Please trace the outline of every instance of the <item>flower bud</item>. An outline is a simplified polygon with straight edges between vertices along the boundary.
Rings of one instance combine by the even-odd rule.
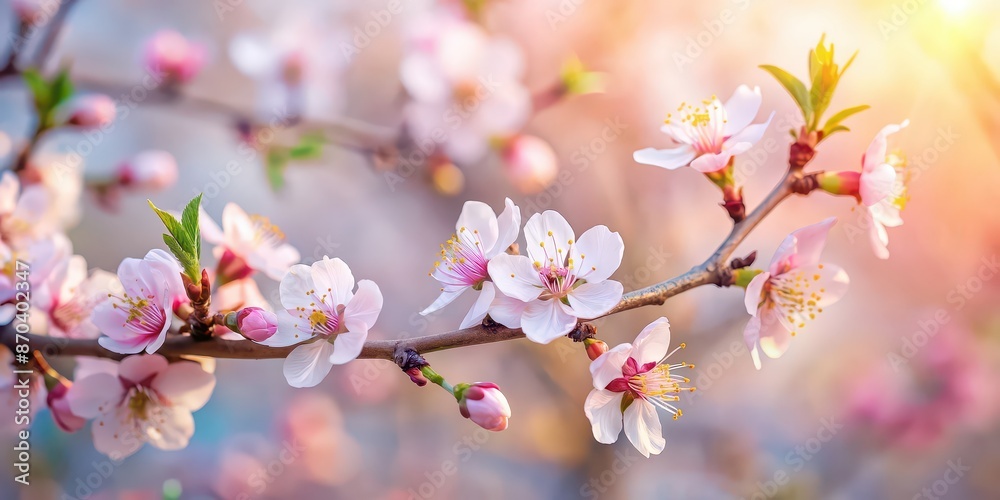
[[[540,138],[528,135],[519,135],[509,141],[502,151],[505,173],[518,190],[525,193],[536,193],[542,191],[554,181],[558,173],[558,161],[555,153],[549,144]]]
[[[473,384],[460,384],[455,387],[455,394],[459,402],[460,411],[463,416],[470,419],[482,428],[493,431],[501,431],[507,428],[511,411],[507,401],[496,384],[478,382]]]
[[[821,189],[831,194],[853,196],[860,199],[860,185],[861,173],[852,171],[842,171],[840,172],[824,172],[817,175],[817,181]]]
[[[262,342],[274,335],[277,329],[277,318],[275,314],[258,307],[247,307],[235,313],[235,325],[230,324],[233,320],[228,314],[226,320],[227,326],[250,340],[257,342]]]
[[[114,101],[108,96],[101,94],[89,94],[72,97],[68,102],[61,105],[57,113],[57,123],[61,125],[68,125],[89,128],[101,128],[109,125],[114,121],[116,113]]]
[[[185,83],[194,78],[205,62],[205,50],[200,44],[192,42],[179,33],[171,30],[163,30],[158,32],[146,42],[144,53],[144,62],[148,69],[163,76],[168,82]]]
[[[173,156],[165,151],[155,150],[148,150],[140,153],[118,167],[118,181],[121,186],[156,191],[169,187],[176,182],[178,175],[178,166]]]
[[[35,19],[43,12],[46,5],[45,0],[11,0],[11,6],[21,23],[28,24],[35,22]]]
[[[46,399],[46,403],[52,414],[53,419],[59,428],[66,432],[75,432],[80,429],[86,424],[86,420],[78,416],[71,411],[66,395],[70,387],[69,382],[60,379],[48,392]]]
[[[589,358],[594,361],[603,354],[608,351],[609,347],[604,341],[594,338],[586,338],[583,342]]]

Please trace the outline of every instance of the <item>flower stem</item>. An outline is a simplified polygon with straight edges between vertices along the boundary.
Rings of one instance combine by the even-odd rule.
[[[444,377],[436,372],[428,365],[420,368],[421,372],[426,379],[441,387],[450,393],[454,395],[454,387],[445,381]]]

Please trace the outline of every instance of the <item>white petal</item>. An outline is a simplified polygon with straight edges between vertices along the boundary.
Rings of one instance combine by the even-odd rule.
[[[135,428],[127,423],[127,414],[129,409],[121,407],[100,415],[93,420],[91,426],[95,449],[99,452],[106,455],[113,460],[119,461],[139,450],[144,443],[144,436],[140,435]]]
[[[349,331],[367,331],[375,325],[383,305],[383,297],[377,284],[370,280],[360,280],[358,284],[358,288],[356,293],[347,304],[344,311],[344,324]]]
[[[544,266],[554,263],[560,265],[568,255],[570,242],[575,240],[575,234],[572,228],[562,215],[555,211],[547,210],[531,217],[526,224],[524,229],[526,240],[526,251],[531,263],[537,262]]]
[[[636,338],[631,356],[636,359],[637,363],[641,366],[647,363],[654,362],[659,362],[667,354],[669,347],[671,338],[669,321],[664,317],[660,317],[652,322],[644,328]]]
[[[91,419],[96,417],[102,413],[110,411],[120,403],[124,395],[124,390],[117,376],[106,373],[96,373],[89,376],[77,379],[69,389],[66,396],[72,413],[82,418]]]
[[[763,297],[763,290],[764,286],[771,275],[767,272],[762,272],[753,278],[746,288],[745,299],[745,306],[748,313],[753,316],[757,315],[760,304]]]
[[[728,164],[734,153],[731,149],[725,149],[720,153],[706,153],[699,156],[690,164],[691,168],[703,173],[709,173],[716,172],[725,168]]]
[[[344,261],[338,258],[331,259],[324,257],[321,261],[315,262],[312,266],[312,278],[316,288],[316,294],[321,296],[329,293],[331,301],[327,301],[334,306],[348,304],[352,297],[355,284],[355,279],[350,269]]]
[[[770,309],[763,312],[760,316],[759,344],[764,354],[773,359],[779,358],[789,347],[792,337],[790,333],[776,309]]]
[[[368,333],[366,329],[365,331],[351,331],[337,335],[334,341],[333,348],[333,352],[329,357],[329,362],[333,364],[344,364],[357,358],[364,346]]]
[[[285,347],[297,344],[313,337],[311,333],[302,330],[309,330],[309,323],[308,319],[304,319],[294,316],[286,311],[280,311],[276,313],[278,321],[278,326],[275,334],[265,340],[257,343],[272,347]]]
[[[622,367],[630,356],[633,348],[631,344],[620,344],[609,350],[590,363],[589,369],[593,379],[595,389],[605,389],[610,382],[623,376]]]
[[[587,417],[591,423],[594,436],[597,441],[604,444],[615,443],[622,429],[622,417],[621,406],[623,394],[597,389],[591,391],[586,399],[584,409]]]
[[[468,328],[476,325],[481,324],[486,315],[489,311],[496,294],[495,286],[490,281],[484,282],[475,302],[461,323],[460,329]]]
[[[577,325],[577,318],[567,311],[568,307],[557,300],[537,300],[528,304],[522,317],[522,329],[528,339],[538,343],[547,344],[555,339],[568,334]]]
[[[526,302],[533,300],[539,296],[542,291],[540,279],[529,258],[522,255],[511,255],[503,253],[491,259],[488,265],[488,271],[493,282],[503,294]]]
[[[509,297],[501,293],[497,293],[490,308],[489,313],[490,317],[495,321],[509,328],[520,328],[524,310],[528,307],[528,303],[515,298]]]
[[[577,277],[585,279],[590,283],[595,283],[603,281],[610,277],[619,267],[623,258],[624,244],[620,234],[616,232],[611,232],[605,225],[600,225],[587,230],[579,239],[573,249],[574,266],[578,269]]]
[[[739,154],[746,151],[751,147],[759,142],[765,133],[776,113],[772,112],[766,121],[761,123],[750,125],[728,138],[724,143],[724,148],[730,148],[734,154]],[[746,146],[742,146],[737,149],[737,144],[746,144]]]
[[[892,165],[886,163],[882,163],[861,174],[859,189],[862,201],[867,206],[871,206],[883,200],[892,192],[896,182],[897,173],[895,169]]]
[[[143,429],[149,443],[157,448],[164,450],[177,450],[185,448],[194,432],[194,421],[190,410],[183,407],[165,407],[160,410],[162,421],[152,422],[146,422]]]
[[[816,303],[816,307],[825,307],[833,304],[840,300],[846,293],[850,282],[849,277],[843,269],[836,265],[824,263],[800,268],[792,272],[796,275],[809,282],[810,287],[804,290],[805,295],[817,294],[817,297],[812,297]]]
[[[886,125],[874,138],[867,149],[863,161],[863,170],[868,170],[876,166],[885,162],[887,151],[887,137],[908,126],[910,121],[906,120],[899,125],[893,124]]]
[[[293,310],[300,307],[305,307],[314,302],[315,300],[311,292],[315,290],[312,268],[307,265],[299,264],[291,267],[282,279],[279,285],[279,293],[282,306],[286,309]]]
[[[312,387],[320,383],[333,367],[330,358],[334,351],[334,346],[323,338],[314,342],[296,347],[285,360],[283,370],[285,377],[290,386],[299,388]]]
[[[696,150],[691,146],[686,145],[671,149],[664,149],[646,148],[633,152],[633,159],[638,163],[656,166],[671,170],[689,165],[696,156]]]
[[[203,370],[200,364],[189,361],[180,361],[172,364],[152,380],[152,388],[168,400],[171,405],[181,407],[191,411],[197,410],[204,406],[210,398],[216,382],[214,375]]]
[[[623,295],[623,285],[617,281],[606,280],[598,283],[586,283],[572,290],[568,296],[569,302],[575,316],[584,319],[591,319],[599,317],[605,314],[613,308],[620,302]]]
[[[464,205],[456,225],[456,235],[461,240],[469,239],[481,241],[480,250],[485,253],[496,245],[498,234],[498,223],[496,214],[488,204],[477,201],[467,201]],[[463,235],[463,228],[475,234]]]
[[[441,309],[451,303],[470,287],[464,287],[455,288],[445,287],[432,304],[420,312],[421,315],[427,315],[435,312]]]
[[[509,246],[515,242],[520,232],[521,218],[521,213],[519,207],[509,198],[505,198],[505,208],[498,218],[498,235],[496,243],[493,248],[486,253],[486,258],[491,258],[501,253],[506,251]]]
[[[740,85],[726,102],[724,106],[728,120],[724,126],[724,136],[731,136],[739,132],[748,126],[756,116],[762,103],[762,95],[759,87],[755,87],[751,90],[747,85]]]
[[[659,454],[665,448],[665,440],[662,436],[661,426],[655,406],[645,401],[637,399],[624,411],[624,430],[626,435],[639,452],[648,458],[652,454]]]
[[[746,326],[743,335],[746,346],[751,355],[754,365],[757,370],[761,370],[761,363],[758,346],[760,338],[761,322],[761,318],[755,315],[750,320]]]
[[[199,227],[201,234],[205,241],[216,245],[221,244],[225,241],[225,238],[222,230],[206,211],[200,205],[199,210]]]

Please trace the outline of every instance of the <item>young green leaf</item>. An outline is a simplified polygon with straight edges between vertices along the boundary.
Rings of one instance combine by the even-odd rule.
[[[287,153],[279,149],[273,148],[268,153],[265,167],[268,179],[272,189],[277,190],[281,189],[284,185],[284,172],[288,159]]]
[[[810,94],[804,83],[794,76],[782,69],[771,65],[761,65],[760,68],[770,73],[786,89],[796,102],[800,108],[807,123],[809,122],[812,115],[812,108],[810,100]]]
[[[838,125],[844,120],[849,117],[870,108],[870,105],[861,105],[845,109],[835,114],[829,119],[827,121],[823,128],[824,134],[829,136],[829,131]]]
[[[30,68],[23,71],[23,77],[26,85],[32,93],[36,110],[40,117],[48,114],[52,107],[51,93],[49,84],[42,75],[35,70]]]
[[[200,204],[203,194],[199,194],[198,196],[191,200],[182,212],[181,226],[184,230],[189,242],[194,243],[189,248],[192,252],[194,257],[200,260],[201,239],[200,235],[199,220]]]
[[[201,194],[190,202],[183,210],[180,221],[171,214],[158,208],[149,200],[149,205],[158,216],[166,228],[168,233],[163,235],[164,242],[179,261],[186,275],[195,283],[199,283],[201,278],[200,257],[201,244],[198,223],[198,218]]]

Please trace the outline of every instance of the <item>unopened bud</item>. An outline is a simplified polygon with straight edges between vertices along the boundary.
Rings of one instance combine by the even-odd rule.
[[[509,141],[504,148],[501,153],[504,164],[504,169],[508,177],[517,189],[524,193],[530,194],[542,191],[554,182],[558,173],[558,160],[555,153],[549,144],[538,137],[527,135],[519,135]]]
[[[609,347],[604,341],[594,338],[586,338],[583,342],[588,356],[591,360],[595,360],[603,354],[608,351]]]
[[[148,69],[163,76],[168,82],[185,83],[194,78],[205,62],[205,50],[202,45],[190,41],[178,32],[170,30],[163,30],[158,32],[146,42],[144,54],[144,63]]]
[[[507,428],[511,412],[508,402],[496,384],[490,383],[478,382],[473,384],[460,384],[455,387],[455,395],[458,400],[461,414],[486,430],[501,431]]]
[[[108,96],[101,94],[89,94],[74,97],[60,106],[57,112],[57,124],[76,126],[87,128],[100,128],[111,124],[114,120],[116,114],[114,101]]]
[[[119,166],[118,171],[118,183],[123,187],[157,191],[170,187],[175,183],[178,177],[178,168],[175,158],[168,152],[157,150],[149,150],[141,152]]]
[[[852,196],[860,199],[860,185],[861,173],[853,171],[842,171],[838,172],[824,172],[820,173],[816,176],[819,188],[831,194],[838,195]]]
[[[266,340],[275,334],[278,328],[276,315],[259,307],[249,307],[226,315],[225,320],[226,326],[232,330],[255,342],[261,342]]]

